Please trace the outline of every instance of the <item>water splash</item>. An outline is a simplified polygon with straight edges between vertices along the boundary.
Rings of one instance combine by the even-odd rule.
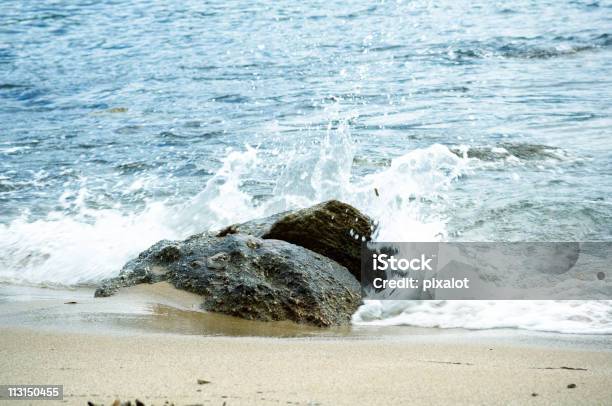
[[[191,234],[295,208],[308,206],[332,198],[344,200],[373,217],[379,225],[374,239],[381,241],[434,241],[447,239],[448,193],[462,177],[470,174],[471,159],[441,145],[407,151],[376,172],[362,177],[353,176],[355,156],[350,130],[346,121],[329,126],[317,150],[288,149],[275,154],[276,161],[264,162],[270,158],[260,149],[247,146],[242,150],[229,150],[220,168],[207,182],[202,191],[178,206],[153,201],[138,213],[123,213],[120,208],[100,210],[87,207],[87,188],[65,193],[59,200],[65,210],[53,212],[44,219],[29,222],[27,213],[6,225],[0,225],[0,251],[6,253],[0,260],[0,282],[40,285],[70,285],[94,283],[103,278],[116,275],[124,263],[158,240],[184,238]],[[575,302],[523,301],[518,302],[388,301],[366,301],[352,318],[354,324],[395,325],[474,329],[511,328],[568,333],[612,334],[612,306],[610,302]],[[265,163],[272,166],[271,171],[277,174],[273,196],[259,203],[243,186]]]
[[[346,119],[329,125],[317,151],[302,154],[292,149],[281,153],[274,169],[278,174],[273,197],[259,203],[243,186],[263,164],[260,150],[247,146],[241,151],[229,151],[220,168],[208,181],[201,192],[179,205],[168,205],[161,202],[151,202],[139,213],[126,213],[119,207],[112,209],[93,209],[86,204],[88,191],[84,187],[73,193],[68,191],[59,199],[64,211],[56,211],[37,221],[29,221],[27,214],[0,227],[0,251],[6,253],[0,261],[0,281],[15,283],[72,285],[90,283],[115,275],[125,262],[158,240],[184,238],[192,234],[300,207],[304,207],[330,199],[344,200],[375,217],[380,224],[378,238],[437,240],[445,235],[444,220],[437,212],[436,207],[445,203],[444,191],[462,172],[465,159],[458,157],[444,146],[436,145],[425,149],[410,151],[394,160],[388,168],[360,179],[351,179],[354,156],[353,142]]]

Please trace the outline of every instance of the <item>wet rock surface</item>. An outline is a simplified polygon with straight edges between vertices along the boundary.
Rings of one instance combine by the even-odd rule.
[[[244,223],[231,225],[219,231],[217,235],[222,236],[235,233],[244,233],[267,239],[276,239],[286,241],[312,250],[334,260],[344,266],[359,280],[361,276],[360,259],[362,242],[370,240],[375,227],[372,220],[355,208],[345,203],[335,200],[330,200],[311,207],[299,210],[283,212],[265,218],[252,220]]]
[[[372,221],[351,206],[335,201],[329,201],[310,208],[231,226],[218,232],[196,234],[183,241],[160,241],[126,264],[118,276],[104,281],[95,292],[96,297],[110,296],[121,288],[143,283],[170,282],[177,288],[201,295],[203,309],[248,319],[269,321],[288,320],[320,326],[328,326],[346,324],[361,302],[360,286],[357,280],[360,270],[360,246],[362,239],[370,239]]]
[[[182,242],[161,241],[127,264],[118,277],[106,281],[95,291],[97,297],[110,296],[122,287],[145,283],[168,281],[178,288],[201,295],[203,299],[202,308],[208,310],[248,319],[269,321],[286,320],[322,326],[346,324],[361,302],[360,286],[348,270],[330,259],[301,247],[283,241],[262,239],[244,234],[232,234],[222,237],[201,233]],[[180,250],[180,257],[172,262],[165,262],[163,253],[170,248]]]
[[[373,221],[355,208],[349,205],[336,200],[332,200],[308,208],[288,213],[278,219],[262,237],[266,239],[276,239],[286,241],[309,249],[334,260],[348,269],[357,280],[361,280],[361,243],[370,240],[374,227]]]

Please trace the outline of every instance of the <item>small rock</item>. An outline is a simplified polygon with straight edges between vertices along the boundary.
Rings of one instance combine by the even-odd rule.
[[[112,113],[124,113],[128,111],[128,108],[124,107],[115,107],[107,110],[107,112]]]
[[[531,394],[532,397],[537,397],[538,395],[538,394],[534,392],[534,393]]]
[[[202,379],[198,379],[197,382],[200,385],[206,384],[210,384],[212,382],[207,380]]]
[[[568,383],[567,388],[571,389],[576,388],[577,385],[573,383],[570,384],[569,385]]]
[[[77,302],[75,301],[69,301],[67,302],[63,303],[65,304],[77,304]]]

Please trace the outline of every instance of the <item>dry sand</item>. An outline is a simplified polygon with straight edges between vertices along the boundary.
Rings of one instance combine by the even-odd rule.
[[[182,336],[176,335],[109,336],[88,334],[38,332],[12,328],[3,330],[0,336],[0,379],[1,383],[64,384],[64,404],[84,405],[89,401],[109,405],[117,398],[124,400],[138,398],[146,404],[163,404],[167,401],[179,405],[191,404],[216,405],[279,405],[302,404],[342,405],[433,404],[612,404],[612,353],[578,350],[510,347],[397,342],[386,340],[299,339]],[[584,368],[588,370],[546,369],[561,367]],[[198,385],[198,378],[211,382]],[[573,383],[578,387],[568,390],[567,385]]]

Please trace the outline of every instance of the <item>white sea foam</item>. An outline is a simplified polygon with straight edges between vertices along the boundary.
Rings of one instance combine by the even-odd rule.
[[[166,226],[162,220],[168,209],[160,205],[151,205],[142,213],[130,216],[115,210],[82,211],[76,218],[62,213],[50,213],[46,219],[30,222],[23,218],[16,219],[7,225],[0,225],[0,252],[4,253],[0,259],[0,282],[27,284],[58,285],[72,285],[96,282],[103,278],[114,275],[128,259],[158,240],[164,238],[171,238],[176,235],[174,231]]]
[[[470,173],[470,159],[458,157],[442,144],[408,151],[392,160],[391,164],[380,171],[357,179],[351,179],[354,156],[353,144],[348,126],[343,123],[334,128],[330,126],[317,151],[304,154],[291,150],[277,154],[274,170],[277,176],[273,197],[259,204],[243,188],[244,180],[267,164],[262,152],[250,147],[240,151],[230,151],[217,172],[207,183],[201,192],[181,205],[170,206],[159,202],[150,204],[142,211],[130,214],[120,209],[93,210],[87,207],[83,198],[74,199],[78,210],[50,213],[46,218],[30,222],[26,215],[0,227],[0,282],[42,285],[70,285],[92,283],[116,275],[125,262],[160,239],[180,239],[194,233],[275,213],[284,210],[311,205],[332,198],[344,200],[372,216],[379,223],[375,239],[382,241],[436,241],[446,239],[447,190],[453,187],[457,178]],[[479,302],[455,301],[373,301],[365,302],[353,317],[354,324],[399,325],[470,329],[513,328],[570,333],[612,334],[612,303],[605,301],[571,302],[533,301]],[[82,197],[87,191],[81,190],[76,194]]]
[[[385,170],[351,182],[351,172],[354,154],[351,136],[347,125],[343,123],[336,128],[330,127],[317,152],[302,156],[293,151],[285,151],[280,155],[275,172],[279,173],[272,198],[258,205],[242,186],[245,178],[259,170],[264,163],[258,150],[247,146],[243,151],[230,151],[216,174],[209,179],[202,191],[181,205],[170,206],[160,202],[152,203],[138,213],[127,212],[120,207],[102,210],[89,208],[85,202],[88,191],[83,187],[77,191],[67,191],[58,202],[67,210],[49,213],[46,218],[30,221],[27,214],[0,227],[0,282],[69,285],[91,283],[116,275],[125,262],[160,239],[178,239],[203,230],[213,229],[294,208],[303,207],[334,198],[346,201],[370,214],[379,221],[379,238],[410,239],[437,239],[444,235],[444,220],[436,216],[433,206],[429,212],[422,208],[421,198],[436,199],[460,172],[463,160],[451,153],[446,147],[435,145],[427,149],[410,151],[394,160]]]
[[[429,327],[477,329],[512,328],[539,331],[579,334],[612,334],[612,301],[436,301],[381,301],[373,300],[363,305],[353,317],[353,323],[361,325],[399,325]]]

